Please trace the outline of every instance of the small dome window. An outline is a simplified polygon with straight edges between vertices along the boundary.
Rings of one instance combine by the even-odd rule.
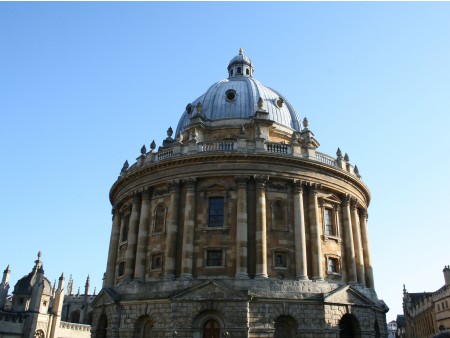
[[[236,98],[236,91],[232,89],[225,91],[226,100],[230,102],[235,100]]]
[[[248,68],[246,68],[246,75],[249,75],[250,73]]]
[[[186,110],[189,116],[192,112],[193,110],[193,108],[192,103],[191,105],[190,103],[186,106]]]
[[[242,68],[241,67],[237,67],[237,74],[242,74]]]
[[[282,108],[283,106],[284,101],[283,98],[279,97],[281,98],[276,99],[275,103],[278,108]]]

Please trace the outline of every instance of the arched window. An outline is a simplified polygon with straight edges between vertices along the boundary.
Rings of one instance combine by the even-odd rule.
[[[237,74],[242,74],[242,68],[241,67],[237,67]]]
[[[124,223],[122,227],[121,237],[121,241],[123,242],[127,241],[129,228],[129,223],[130,215],[126,215],[124,218]]]
[[[213,338],[220,338],[220,327],[219,323],[215,320],[214,319],[210,319],[206,321],[203,328],[203,333],[202,337]]]
[[[80,311],[78,310],[71,312],[70,317],[70,322],[75,323],[80,323]]]
[[[96,336],[96,338],[106,338],[107,326],[107,318],[105,314],[102,314],[99,318],[97,325]]]
[[[298,329],[298,325],[297,322],[293,317],[289,316],[281,316],[276,319],[275,324],[275,329],[274,338],[278,338],[295,337]]]
[[[338,337],[343,338],[357,338],[361,337],[361,335],[358,322],[356,318],[353,315],[349,314],[345,314],[341,319],[339,323],[340,336]]]
[[[160,205],[159,203],[155,209],[155,216],[154,229],[154,233],[163,233],[165,228],[166,216],[166,209],[165,205],[161,203]]]

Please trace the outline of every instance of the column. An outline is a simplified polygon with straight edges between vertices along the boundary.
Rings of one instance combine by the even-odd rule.
[[[237,192],[237,213],[236,236],[236,273],[235,277],[239,279],[248,279],[247,262],[248,249],[247,244],[248,237],[247,226],[247,185],[248,177],[236,177],[238,189]]]
[[[115,273],[117,257],[118,247],[120,232],[121,214],[118,207],[114,206],[112,210],[113,218],[112,228],[111,233],[109,249],[107,263],[106,272],[103,287],[107,287],[115,285]]]
[[[346,263],[348,274],[348,283],[357,283],[357,275],[356,270],[355,255],[353,235],[352,227],[351,223],[350,202],[350,196],[346,194],[342,203],[343,215],[343,222],[345,242],[345,249]]]
[[[365,273],[365,277],[366,287],[374,289],[374,283],[373,270],[370,253],[370,248],[368,236],[367,215],[367,210],[360,208],[360,216],[361,236],[363,249],[363,253]]]
[[[294,194],[293,198],[294,202],[294,227],[295,249],[296,273],[296,279],[301,280],[308,280],[307,269],[306,237],[305,230],[305,221],[303,203],[303,188],[301,180],[294,180]]]
[[[175,270],[176,250],[177,242],[178,220],[179,192],[179,180],[175,180],[169,183],[169,188],[171,193],[169,210],[168,211],[167,232],[164,264],[165,268],[165,273],[164,278],[170,280],[175,279]]]
[[[268,278],[267,269],[267,250],[266,217],[266,199],[265,186],[268,179],[268,176],[255,176],[256,184],[256,232],[255,236],[256,242],[256,269],[255,278]]]
[[[319,211],[318,198],[317,198],[319,186],[318,184],[312,184],[310,191],[310,203],[309,210],[311,218],[311,229],[310,227],[311,239],[312,253],[311,257],[312,263],[312,270],[313,280],[323,280],[322,256],[321,239],[320,234],[321,226],[319,216]]]
[[[140,195],[136,193],[133,197],[133,202],[132,209],[130,217],[130,221],[126,252],[125,255],[125,274],[124,272],[125,281],[132,279],[134,277],[134,273],[136,261],[137,232],[139,227],[140,205]]]
[[[150,221],[151,199],[151,189],[144,191],[142,197],[141,210],[139,224],[138,238],[137,242],[136,265],[134,278],[138,280],[144,281],[145,277],[146,257],[146,250],[148,238]]]
[[[183,242],[182,251],[181,278],[186,279],[192,279],[193,260],[194,238],[195,212],[195,178],[191,178],[186,181],[186,198],[184,212]]]
[[[365,275],[364,268],[363,251],[362,247],[360,227],[357,206],[357,200],[354,200],[352,204],[352,226],[354,238],[355,251],[356,257],[356,264],[357,280],[359,284],[365,285]]]

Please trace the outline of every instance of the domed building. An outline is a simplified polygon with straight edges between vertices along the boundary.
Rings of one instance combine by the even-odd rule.
[[[335,157],[318,152],[319,143],[310,129],[306,117],[301,121],[295,109],[281,93],[262,84],[255,79],[252,61],[240,51],[228,64],[228,78],[214,84],[201,96],[187,105],[174,134],[170,127],[159,149],[153,141],[148,152],[144,145],[136,162],[130,166],[127,161],[109,192],[113,209],[113,219],[107,266],[103,288],[93,303],[95,310],[92,331],[93,337],[293,337],[381,337],[387,335],[385,314],[389,308],[376,296],[369,245],[367,215],[371,195],[357,169],[339,149]]]

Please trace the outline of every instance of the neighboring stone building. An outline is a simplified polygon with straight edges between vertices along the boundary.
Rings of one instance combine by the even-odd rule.
[[[387,324],[388,338],[395,338],[396,336],[397,328],[397,324],[395,320],[393,320]]]
[[[386,313],[388,309],[375,293],[368,234],[367,216],[370,194],[357,169],[339,149],[335,158],[318,152],[319,143],[310,129],[306,117],[301,124],[297,113],[285,97],[254,79],[253,63],[241,51],[228,64],[228,78],[214,84],[200,97],[187,105],[178,124],[174,140],[172,127],[168,130],[167,137],[157,151],[155,141],[148,152],[144,145],[136,163],[129,166],[127,161],[110,191],[113,219],[107,267],[102,291],[94,301],[93,337],[256,337],[387,337]]]
[[[432,337],[444,331],[450,331],[450,266],[446,266],[443,270],[444,275],[445,285],[435,292],[409,293],[404,286],[403,293],[403,308],[406,325],[406,333],[405,337],[411,338],[418,337]]]
[[[81,338],[90,338],[90,325],[82,324],[87,322],[88,318],[92,318],[92,310],[90,304],[96,295],[89,295],[89,278],[86,284],[85,294],[77,297],[70,295],[64,296],[64,275],[60,276],[58,284],[52,287],[50,281],[45,277],[41,259],[41,255],[39,251],[35,265],[30,273],[19,280],[14,287],[12,298],[8,295],[10,272],[9,265],[4,272],[2,282],[0,286],[0,338],[20,338],[54,338],[61,337],[70,338],[74,337]],[[74,323],[62,321],[62,309],[71,307],[76,312],[78,306],[83,317]],[[72,311],[71,318],[75,317]],[[77,300],[82,298],[82,302]]]

